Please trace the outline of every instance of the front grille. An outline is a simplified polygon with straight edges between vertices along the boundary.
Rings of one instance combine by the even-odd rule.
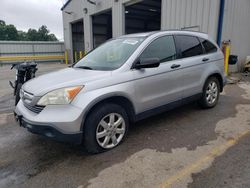
[[[20,92],[20,97],[23,101],[27,103],[31,103],[33,99],[34,95],[33,94],[23,90],[22,88]]]
[[[31,111],[38,114],[39,113],[45,108],[42,106],[36,106],[38,105],[33,106],[28,104],[24,102],[24,106]]]
[[[38,114],[39,113],[45,108],[42,106],[38,106],[36,105],[36,101],[34,101],[34,95],[32,93],[22,90],[21,89],[20,96],[21,98],[25,107],[29,110],[33,112]]]

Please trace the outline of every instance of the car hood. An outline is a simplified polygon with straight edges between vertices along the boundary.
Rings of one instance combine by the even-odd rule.
[[[61,70],[43,75],[35,78],[25,83],[23,87],[24,90],[35,95],[36,96],[41,96],[45,94],[50,91],[61,88],[65,87],[69,87],[73,86],[82,85],[86,84],[88,82],[95,81],[111,75],[111,71],[104,71],[88,70],[76,68],[67,68]]]

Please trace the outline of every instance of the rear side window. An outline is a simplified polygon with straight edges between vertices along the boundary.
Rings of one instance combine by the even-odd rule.
[[[217,51],[217,47],[209,41],[204,39],[200,38],[200,40],[207,54],[208,53],[212,53]]]
[[[183,59],[184,58],[200,55],[203,54],[203,49],[201,44],[197,37],[189,36],[176,35],[175,37],[176,41],[177,47],[180,51]]]
[[[175,44],[173,36],[163,36],[165,37],[161,37],[153,41],[143,52],[140,57],[141,58],[159,58],[160,60],[160,62],[164,62],[169,61],[176,59],[176,53]]]

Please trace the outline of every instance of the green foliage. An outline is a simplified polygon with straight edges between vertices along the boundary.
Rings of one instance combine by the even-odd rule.
[[[5,22],[1,20],[0,21],[0,40],[3,40],[5,37]]]
[[[0,40],[18,40],[19,36],[18,38],[18,34],[17,30],[14,25],[6,25],[4,21],[0,20]]]
[[[27,33],[27,37],[28,41],[40,41],[40,38],[39,38],[37,30],[33,29],[29,29]]]
[[[19,39],[18,32],[15,26],[13,25],[6,25],[5,28],[5,37],[7,40],[11,40],[15,41]]]
[[[22,31],[18,31],[19,40],[22,41],[27,41],[28,40],[27,36],[27,32]]]
[[[44,25],[39,28],[38,30],[34,29],[29,29],[28,32],[21,31],[17,31],[16,27],[13,25],[6,25],[6,23],[2,20],[0,20],[0,40],[5,40],[24,41],[58,41],[58,40],[54,34],[50,34],[50,32],[47,27],[47,26]]]
[[[5,24],[6,23],[2,20],[0,20],[0,26],[4,26]]]
[[[48,36],[48,40],[51,41],[58,41],[57,37],[53,34],[49,34]]]

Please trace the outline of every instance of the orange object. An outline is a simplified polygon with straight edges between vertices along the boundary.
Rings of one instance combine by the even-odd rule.
[[[67,90],[68,98],[71,100],[79,93],[82,87],[78,86],[78,87],[71,88]]]

